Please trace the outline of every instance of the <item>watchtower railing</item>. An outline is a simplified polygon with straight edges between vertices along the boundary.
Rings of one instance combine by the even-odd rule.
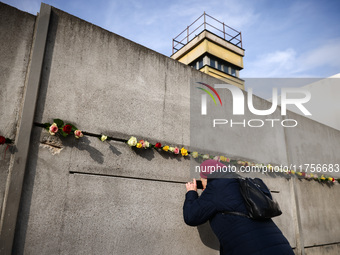
[[[172,55],[179,50],[184,46],[199,33],[204,30],[207,30],[207,28],[210,28],[214,31],[211,31],[225,40],[237,46],[242,48],[242,37],[240,32],[209,15],[204,12],[204,13],[172,40]]]

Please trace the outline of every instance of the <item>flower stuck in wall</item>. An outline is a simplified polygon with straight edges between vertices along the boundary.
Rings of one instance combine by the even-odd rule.
[[[9,147],[12,146],[13,142],[12,140],[3,136],[0,136],[0,145],[8,144],[7,145],[7,146],[5,150],[5,152],[3,158],[4,160],[6,156],[6,153]]]
[[[0,137],[0,145],[2,145],[6,143],[6,141],[5,137],[1,136]]]
[[[75,138],[78,138],[76,139],[83,137],[83,134],[81,130],[75,130],[74,132]]]
[[[182,156],[188,156],[188,151],[183,147],[182,146],[181,152]]]
[[[63,132],[64,132],[68,134],[70,134],[72,130],[72,126],[68,124],[66,124],[65,126],[64,124],[63,130],[62,128]]]
[[[60,119],[54,119],[52,124],[48,123],[43,124],[45,128],[50,134],[50,135],[54,135],[59,134],[63,136],[63,137],[67,137],[69,134],[74,133],[76,139],[77,138],[83,137],[83,135],[82,131],[77,129],[73,124],[68,123],[64,124],[64,121]]]
[[[14,142],[10,139],[3,136],[0,136],[0,145],[7,144],[9,145],[13,143]]]
[[[130,147],[136,146],[137,145],[137,141],[136,137],[133,137],[133,136],[127,141],[129,142],[127,142]]]
[[[59,129],[56,123],[53,123],[49,128],[49,132],[51,135],[55,135],[59,130]]]

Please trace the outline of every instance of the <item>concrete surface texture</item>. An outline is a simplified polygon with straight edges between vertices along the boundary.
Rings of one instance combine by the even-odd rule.
[[[14,8],[4,4],[0,4],[0,36],[1,40],[0,55],[0,135],[14,140],[16,136],[18,123],[20,116],[23,99],[24,90],[26,75],[30,57],[35,21],[35,16],[20,11]],[[11,150],[6,150],[6,144],[0,147],[0,215],[2,210],[4,196],[11,157]]]
[[[338,116],[340,113],[340,109],[337,105],[338,100],[338,96],[340,92],[340,85],[339,87],[340,79],[340,73],[330,77],[322,79],[315,79],[310,82],[310,84],[301,87],[311,93],[311,98],[309,102],[305,104],[306,108],[313,114],[307,117],[316,121],[339,130],[340,130],[340,119],[333,116]],[[301,114],[295,106],[288,105],[288,110]]]
[[[207,224],[194,228],[185,225],[181,215],[185,192],[184,184],[190,177],[190,160],[151,150],[135,150],[120,142],[109,141],[104,143],[93,137],[85,137],[76,141],[73,137],[50,139],[47,131],[34,126],[32,135],[13,249],[13,254],[208,254],[219,254],[219,245]],[[76,124],[82,130],[124,138],[128,138],[132,135],[154,142],[190,146],[190,84],[193,79],[216,85],[219,81],[194,69],[119,36],[102,29],[52,7],[52,9],[39,94],[34,122],[51,122],[54,117]],[[280,192],[273,194],[282,207],[283,215],[275,219],[297,254],[315,254],[326,251],[339,252],[339,205],[336,200],[340,185],[327,186],[309,181],[288,180],[279,178],[267,179],[268,186]],[[311,160],[308,152],[300,153],[307,146],[315,146],[308,140],[311,135],[322,150],[327,144],[336,147],[324,154],[329,162],[340,162],[336,143],[340,138],[340,132],[301,117],[302,129],[298,134],[287,133],[286,129],[270,130],[270,137],[275,137],[275,143],[286,142],[287,147],[268,148],[269,139],[262,146],[254,137],[258,136],[265,140],[265,130],[246,134],[249,138],[247,147],[240,148],[237,133],[226,134],[235,146],[228,149],[230,155],[254,157],[254,148],[258,149],[255,155],[259,160],[283,163]],[[256,97],[254,103],[267,108],[268,102]],[[17,108],[21,105],[15,101],[10,103],[12,108]],[[11,43],[1,37],[2,44]],[[13,83],[5,83],[8,89]]]

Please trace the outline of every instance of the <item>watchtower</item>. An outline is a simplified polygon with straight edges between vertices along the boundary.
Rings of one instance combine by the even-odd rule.
[[[201,16],[197,19],[177,36],[173,39],[172,46],[172,58],[203,72],[215,77],[226,83],[234,85],[244,90],[244,80],[239,78],[239,73],[243,68],[244,49],[242,47],[242,37],[240,32],[228,26],[204,12]]]

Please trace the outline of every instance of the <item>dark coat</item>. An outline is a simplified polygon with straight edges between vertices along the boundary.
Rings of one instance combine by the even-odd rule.
[[[279,229],[272,220],[257,221],[241,216],[220,213],[223,211],[242,212],[240,213],[248,214],[242,197],[239,190],[239,182],[234,178],[230,179],[208,179],[208,185],[199,198],[197,191],[190,191],[186,193],[186,197],[183,208],[184,219],[185,223],[191,226],[196,226],[204,223],[209,220],[212,229],[220,242],[220,254],[241,255],[295,255],[287,240]]]

